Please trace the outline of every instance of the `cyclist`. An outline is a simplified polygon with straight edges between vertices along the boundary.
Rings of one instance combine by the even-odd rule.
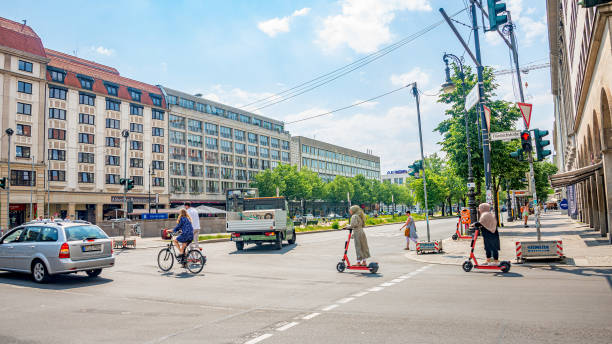
[[[174,242],[179,252],[179,261],[183,261],[184,253],[186,247],[193,239],[193,228],[191,223],[191,219],[187,213],[186,209],[181,209],[177,220],[177,224],[173,231],[175,233],[181,230],[181,234],[174,239]]]

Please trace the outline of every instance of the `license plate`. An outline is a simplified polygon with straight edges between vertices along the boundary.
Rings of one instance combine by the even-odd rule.
[[[98,245],[92,245],[82,246],[82,251],[85,252],[101,251],[102,245],[96,244]]]

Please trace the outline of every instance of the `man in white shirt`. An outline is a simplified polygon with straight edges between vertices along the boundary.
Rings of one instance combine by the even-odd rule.
[[[191,207],[191,205],[188,201],[186,204],[185,202],[185,208],[187,212],[187,213],[191,219],[191,223],[193,228],[193,232],[194,238],[192,244],[192,248],[199,248],[199,241],[198,243],[200,229],[200,225],[199,214],[197,210]]]

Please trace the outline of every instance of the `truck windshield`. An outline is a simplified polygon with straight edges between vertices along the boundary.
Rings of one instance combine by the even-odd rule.
[[[64,229],[66,234],[67,241],[73,241],[89,239],[104,239],[108,238],[105,232],[100,229],[99,227],[91,225],[84,226],[79,226],[69,227]]]

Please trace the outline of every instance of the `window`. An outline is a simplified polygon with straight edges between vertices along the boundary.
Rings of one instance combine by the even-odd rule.
[[[152,119],[156,120],[160,120],[163,121],[164,119],[164,111],[163,111],[156,109],[152,109]]]
[[[157,160],[153,160],[152,163],[152,169],[155,170],[163,170],[164,168],[164,161]]]
[[[270,142],[270,146],[273,148],[280,148],[280,140],[276,138],[271,138]]]
[[[275,161],[271,161],[271,169],[274,169],[279,166],[279,162]]]
[[[170,149],[169,154],[171,159],[180,160],[185,160],[185,148],[181,147],[179,147],[171,146]]]
[[[36,173],[29,170],[11,170],[11,186],[36,186]]]
[[[221,188],[223,193],[224,193],[228,190],[233,188],[233,182],[227,182],[225,181],[221,183]]]
[[[235,173],[236,175],[236,179],[239,180],[246,180],[247,177],[246,170],[236,169]]]
[[[231,139],[232,137],[232,129],[227,127],[221,126],[220,129],[220,135],[225,138]]]
[[[271,150],[271,158],[275,160],[280,160],[280,151],[276,150]]]
[[[21,81],[18,81],[18,92],[29,94],[32,94],[32,84],[30,83],[25,82]]]
[[[133,115],[143,116],[143,107],[138,105],[130,104],[130,114]]]
[[[263,127],[270,130],[272,129],[272,124],[270,122],[264,121],[263,122]]]
[[[248,171],[248,179],[250,180],[254,180],[257,173],[257,171]]]
[[[233,120],[237,120],[238,119],[238,115],[236,113],[229,111],[226,112],[226,117]]]
[[[167,98],[168,103],[171,104],[176,105],[178,104],[177,99],[177,97],[176,96],[168,95]]]
[[[141,92],[140,90],[129,87],[128,86],[128,91],[133,101],[137,101],[140,102],[141,100]]]
[[[170,142],[174,144],[180,145],[184,145],[185,143],[185,134],[182,132],[181,132],[170,130],[169,132]]]
[[[120,176],[115,174],[106,174],[106,184],[120,184]]]
[[[120,146],[120,138],[114,137],[106,137],[105,140],[105,145],[108,147],[115,147],[119,148]]]
[[[206,147],[207,149],[216,150],[218,149],[218,142],[216,138],[214,138],[206,137]]]
[[[94,175],[93,173],[83,172],[79,172],[78,175],[78,182],[81,183],[93,183],[94,181]]]
[[[216,136],[217,134],[217,125],[215,124],[210,123],[206,123],[205,126],[206,130],[206,134]]]
[[[189,192],[191,193],[198,194],[202,193],[204,189],[202,180],[189,180]]]
[[[143,159],[137,158],[131,158],[130,161],[130,167],[135,168],[143,168]]]
[[[133,150],[143,150],[143,143],[142,141],[132,140],[130,142],[130,149]]]
[[[114,99],[110,98],[106,98],[106,109],[109,110],[116,111],[120,111],[120,109],[121,101]]]
[[[241,141],[245,141],[245,132],[241,130],[234,130],[234,134],[235,140]]]
[[[219,178],[219,170],[217,167],[213,167],[207,166],[206,169],[206,177],[209,178]]]
[[[170,178],[170,192],[178,193],[182,193],[186,191],[185,179]]]
[[[229,168],[221,168],[221,178],[224,179],[233,179],[233,169]]]
[[[246,167],[247,165],[246,158],[244,157],[235,157],[236,163],[236,167]]]
[[[30,158],[30,147],[24,146],[17,146],[15,147],[16,151],[16,157],[21,158]]]
[[[248,154],[251,156],[256,156],[258,155],[257,148],[258,147],[254,146],[248,145]]]
[[[119,156],[107,155],[106,158],[105,164],[108,165],[115,166],[119,166],[120,164],[120,158]]]
[[[61,140],[65,140],[65,131],[66,130],[49,128],[48,131],[48,138],[50,139]]]
[[[49,118],[54,119],[66,120],[66,111],[62,109],[52,108],[50,108],[49,111]]]
[[[183,117],[178,116],[170,114],[169,117],[169,121],[170,127],[178,129],[185,129],[185,118]]]
[[[289,152],[283,152],[285,151],[281,152],[281,155],[282,161],[286,162],[290,162],[290,157]]]
[[[104,84],[107,90],[107,92],[109,95],[116,96],[118,95],[118,85],[111,83],[105,81]]]
[[[201,103],[196,103],[196,110],[200,112],[204,112],[206,111],[205,109],[205,105]]]
[[[262,127],[260,126],[262,126],[261,121],[261,120],[256,118],[252,118],[252,124],[258,126]]]
[[[207,181],[206,183],[207,187],[206,188],[207,193],[219,193],[219,183],[216,181]]]
[[[120,120],[118,120],[107,118],[106,121],[106,128],[119,129],[120,129]]]
[[[27,104],[18,102],[17,105],[17,113],[20,114],[31,115],[31,104]]]
[[[248,133],[248,142],[253,144],[257,144],[258,143],[257,136],[256,134],[252,133]]]
[[[263,158],[268,158],[269,156],[269,149],[267,148],[261,148],[260,151],[260,156]]]
[[[86,163],[93,164],[95,159],[94,160],[95,155],[92,153],[79,152],[78,155],[78,162],[81,163]]]
[[[161,107],[162,105],[162,100],[161,96],[154,94],[149,94],[150,97],[154,106],[158,106]]]
[[[153,127],[152,130],[152,136],[164,137],[164,130],[163,128]]]
[[[94,136],[93,134],[79,133],[79,143],[92,144],[94,144]]]
[[[200,165],[194,165],[190,164],[189,167],[189,176],[194,177],[202,177],[203,175],[203,167]]]
[[[287,150],[291,149],[290,148],[290,146],[289,141],[287,141],[283,140],[282,143],[282,149]]]
[[[261,160],[261,169],[263,170],[270,169],[270,161],[266,160]]]
[[[182,98],[180,98],[179,102],[179,106],[190,109],[194,109],[194,102],[190,100]]]
[[[283,126],[278,124],[274,124],[274,131],[281,132],[283,131]]]
[[[48,152],[48,160],[54,160],[65,161],[65,150],[51,149],[49,149]]]
[[[249,158],[249,168],[253,169],[257,169],[259,168],[258,159],[253,158]]]
[[[235,143],[235,153],[238,154],[246,154],[246,148],[245,144],[239,143]]]
[[[18,124],[16,126],[16,135],[22,136],[26,136],[30,137],[31,135],[31,127],[30,125]]]
[[[95,105],[95,95],[94,95],[81,92],[79,94],[79,104],[81,104],[93,106]]]
[[[189,160],[193,162],[202,162],[203,160],[202,150],[191,149],[189,149]]]
[[[50,86],[49,89],[49,98],[54,98],[59,99],[66,100],[67,89],[58,87]]]
[[[134,123],[130,123],[130,132],[144,133],[143,132],[143,126],[142,124]]]
[[[187,137],[188,143],[190,146],[197,147],[202,147],[202,136],[200,135],[188,134]]]
[[[154,177],[152,183],[153,181],[153,186],[163,187],[165,183],[164,182],[164,178],[156,177]]]
[[[134,185],[141,186],[143,185],[143,176],[131,176],[132,181],[133,179]]]
[[[269,145],[269,141],[267,136],[260,135],[260,145],[264,146],[268,146]]]
[[[77,75],[77,77],[79,80],[82,88],[90,90],[92,89],[93,82],[94,82],[93,78],[86,76],[81,75]]]
[[[221,150],[227,152],[231,152],[233,151],[232,147],[232,143],[231,141],[221,140],[220,143]]]
[[[65,171],[61,170],[50,170],[49,169],[48,174],[49,181],[65,181]]]
[[[84,124],[95,125],[95,116],[93,115],[86,114],[80,113],[79,116],[79,123]]]
[[[185,163],[175,162],[170,162],[169,165],[170,174],[172,175],[179,176],[185,176],[186,172]]]
[[[202,132],[202,122],[197,120],[189,119],[188,122],[188,127],[190,131],[198,132]]]
[[[164,146],[161,144],[152,144],[152,152],[155,153],[164,153]]]
[[[220,158],[221,162],[222,165],[229,166],[233,166],[233,160],[232,155],[226,154],[221,154]]]
[[[208,150],[205,154],[206,163],[213,164],[218,164],[218,153],[214,152],[209,152]]]

